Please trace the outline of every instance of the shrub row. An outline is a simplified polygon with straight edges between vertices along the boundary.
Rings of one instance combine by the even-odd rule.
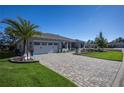
[[[11,51],[5,50],[4,51],[0,51],[0,59],[8,58],[16,56],[16,53]]]
[[[119,49],[107,48],[102,49],[98,48],[84,48],[86,49],[81,49],[81,52],[101,52],[114,51],[122,51]]]

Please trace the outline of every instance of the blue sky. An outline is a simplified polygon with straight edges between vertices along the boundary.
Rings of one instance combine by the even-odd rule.
[[[5,18],[11,18],[16,19],[17,16],[28,19],[29,20],[33,23],[38,25],[41,27],[37,30],[43,31],[41,32],[53,33],[68,37],[70,38],[83,40],[85,41],[89,39],[94,40],[94,38],[98,35],[100,31],[102,31],[105,37],[110,41],[118,37],[124,37],[124,6],[0,6],[0,20],[1,20]],[[0,31],[2,31],[4,29],[5,25],[0,25]]]

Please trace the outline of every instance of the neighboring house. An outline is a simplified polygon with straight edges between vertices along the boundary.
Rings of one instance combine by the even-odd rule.
[[[118,38],[117,38],[109,43],[108,46],[111,48],[124,48],[124,38],[120,37]]]
[[[29,51],[30,49],[33,50],[33,54],[39,54],[50,53],[54,53],[63,52],[70,51],[77,48],[83,48],[83,43],[84,45],[83,41],[77,40],[72,39],[64,37],[59,35],[47,33],[42,33],[42,35],[40,36],[36,36],[32,37],[29,41]],[[17,49],[19,49],[22,53],[23,48],[23,44],[22,42],[18,42],[17,45]]]
[[[111,42],[107,45],[111,48],[124,48],[124,42]]]

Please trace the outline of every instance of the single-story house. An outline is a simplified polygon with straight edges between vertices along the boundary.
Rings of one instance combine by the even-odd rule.
[[[31,38],[30,38],[28,46],[29,46],[29,49],[33,50],[33,54],[37,54],[52,53],[56,53],[69,51],[73,50],[77,48],[83,48],[84,42],[79,40],[72,39],[58,35],[49,33],[42,33],[42,35],[40,36],[34,36]],[[23,41],[22,43],[21,41],[17,43],[17,49],[19,49],[22,53],[23,49]]]
[[[124,42],[111,42],[107,45],[111,48],[124,48]]]

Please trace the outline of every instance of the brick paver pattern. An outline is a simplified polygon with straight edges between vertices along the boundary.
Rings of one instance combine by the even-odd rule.
[[[93,58],[78,55],[74,55],[70,53],[57,53],[53,54],[51,53],[49,54],[35,55],[34,58],[40,60],[40,63],[51,69],[56,72],[69,79],[79,86],[86,87],[107,87],[111,86],[112,82],[113,82],[121,64],[121,62],[115,61],[105,60]]]

